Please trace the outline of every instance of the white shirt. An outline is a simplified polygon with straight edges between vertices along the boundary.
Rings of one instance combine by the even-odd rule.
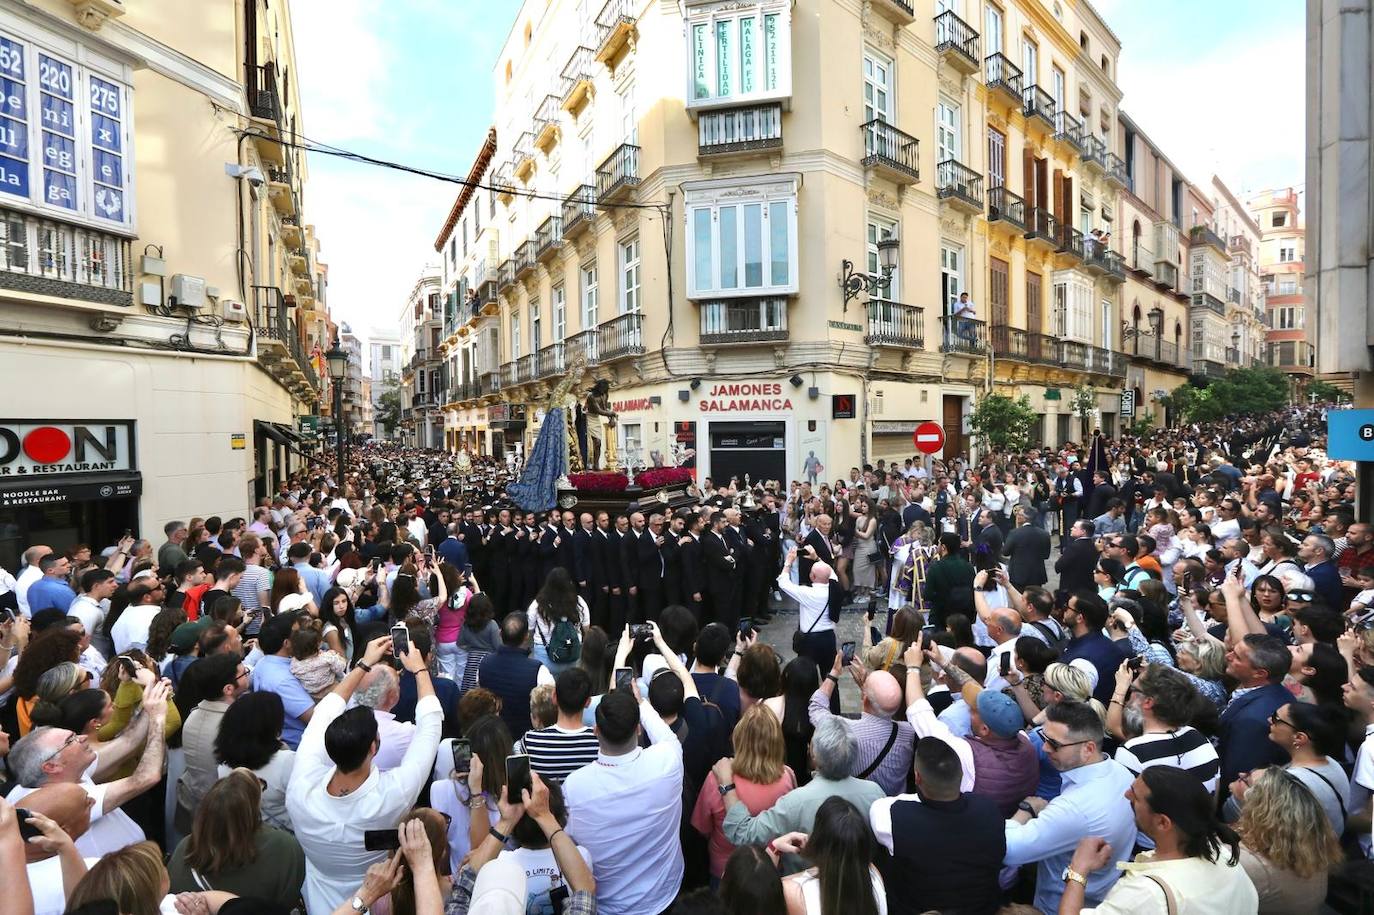
[[[829,596],[829,583],[800,585],[792,583],[788,573],[785,569],[777,578],[777,583],[780,590],[798,602],[799,606],[799,629],[804,633],[834,630],[834,623],[830,620],[828,612]]]
[[[66,896],[62,879],[61,861],[60,856],[55,855],[44,860],[27,865],[26,869],[33,902],[33,915],[63,915],[66,909]],[[85,856],[84,861],[88,870],[99,862],[99,857]]]
[[[998,691],[1011,686],[1001,674],[1001,657],[1006,654],[1011,656],[1010,669],[1014,670],[1016,658],[1015,651],[1015,639],[1011,639],[994,647],[987,659],[987,671],[983,685],[985,689]]]
[[[116,621],[110,633],[117,654],[123,654],[131,648],[143,649],[147,646],[150,624],[162,608],[156,605],[134,605],[126,608]]]
[[[591,852],[597,889],[598,910],[606,915],[633,915],[661,912],[672,903],[681,886],[685,866],[679,838],[682,802],[683,760],[681,743],[646,700],[639,703],[641,724],[652,745],[620,756],[599,755],[598,760],[572,773],[564,783],[563,790],[568,812],[567,830],[577,843]]]
[[[431,695],[418,700],[416,710],[416,734],[400,767],[383,772],[374,765],[366,780],[354,791],[338,798],[326,790],[336,768],[324,749],[324,731],[345,709],[345,701],[332,692],[318,703],[302,736],[287,793],[287,808],[307,861],[304,895],[309,915],[328,915],[361,884],[369,865],[385,859],[385,853],[364,851],[363,836],[364,830],[392,828],[413,805],[428,776],[441,735],[443,712],[439,699]]]
[[[374,716],[377,722],[380,747],[374,759],[374,766],[383,771],[394,769],[401,764],[408,749],[414,738],[416,727],[414,723],[397,721],[394,715],[390,711],[374,710]]]
[[[929,701],[923,698],[911,704],[906,711],[906,718],[915,731],[918,738],[927,737],[935,737],[951,747],[959,758],[962,769],[960,792],[967,793],[973,791],[975,782],[975,763],[972,750],[967,740],[953,732],[948,725],[937,717]],[[888,841],[884,843],[891,852],[890,825],[890,802],[885,809],[888,825]],[[917,799],[914,794],[907,799]]]
[[[1115,761],[1106,759],[1097,763],[1062,772],[1062,793],[1045,807],[1038,816],[1023,824],[1010,819],[1006,823],[1007,852],[1003,864],[1014,867],[1038,861],[1037,889],[1033,904],[1042,912],[1058,912],[1064,885],[1061,876],[1080,840],[1088,836],[1102,837],[1111,846],[1112,864],[1089,875],[1086,890],[1086,903],[1092,905],[1099,903],[1120,875],[1115,864],[1129,859],[1135,842],[1137,831],[1131,803],[1123,796],[1135,778],[1130,771]]]
[[[16,579],[15,589],[19,608],[25,617],[32,616],[27,597],[29,588],[43,576],[38,564],[25,566]]]
[[[1238,519],[1233,518],[1228,520],[1221,520],[1211,524],[1210,529],[1217,543],[1220,543],[1228,539],[1239,538],[1241,531]]]
[[[141,828],[119,807],[105,813],[104,806],[108,784],[94,784],[88,776],[94,768],[94,763],[78,784],[95,800],[90,812],[90,828],[74,842],[77,849],[83,856],[98,858],[144,840],[145,835]],[[7,798],[9,803],[17,805],[20,800],[38,789],[20,785],[11,790]]]
[[[87,634],[94,635],[105,616],[105,611],[101,604],[85,594],[79,594],[68,607],[67,615],[80,619]]]

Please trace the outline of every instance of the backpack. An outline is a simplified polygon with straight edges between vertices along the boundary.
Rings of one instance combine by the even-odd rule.
[[[1030,623],[1044,635],[1048,645],[1057,652],[1061,652],[1067,643],[1067,639],[1062,635],[1057,634],[1054,628],[1043,621],[1035,620]]]
[[[581,647],[579,627],[575,621],[563,617],[556,622],[545,642],[547,653],[550,660],[560,664],[570,664],[579,660]]]

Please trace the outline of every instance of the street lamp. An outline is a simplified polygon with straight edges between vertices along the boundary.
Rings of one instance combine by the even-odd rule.
[[[876,243],[880,268],[882,272],[879,277],[855,272],[853,262],[848,260],[842,261],[842,272],[840,283],[844,297],[843,302],[846,313],[848,302],[864,291],[871,296],[890,289],[893,272],[896,268],[900,243],[898,239],[889,233]]]
[[[333,385],[334,395],[334,413],[336,437],[336,483],[342,490],[345,471],[345,456],[343,412],[343,384],[347,373],[348,361],[348,354],[340,345],[340,340],[336,337],[331,347],[325,354],[328,372]]]

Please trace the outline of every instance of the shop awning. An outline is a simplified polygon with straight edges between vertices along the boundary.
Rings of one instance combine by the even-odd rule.
[[[268,421],[254,420],[254,428],[255,434],[260,432],[265,437],[281,445],[291,445],[292,441],[283,431],[283,427],[279,424],[273,423]]]
[[[135,470],[108,473],[35,475],[0,480],[0,508],[31,505],[137,497],[141,495],[141,473]]]
[[[289,442],[295,444],[301,443],[304,439],[291,425],[272,422],[271,425],[284,435]]]

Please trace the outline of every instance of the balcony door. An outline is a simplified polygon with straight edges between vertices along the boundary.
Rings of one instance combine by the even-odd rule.
[[[891,124],[893,115],[892,96],[893,70],[891,61],[882,55],[866,48],[863,60],[864,94],[864,122],[878,120]]]
[[[990,312],[990,325],[995,328],[1005,328],[1009,322],[1008,315],[1009,266],[1007,262],[991,256],[989,260],[990,278],[989,294]]]
[[[1006,155],[1005,157],[1006,139],[1004,134],[995,128],[988,127],[988,188],[993,188],[1005,186]]]
[[[952,302],[957,299],[959,293],[965,290],[962,280],[962,249],[958,246],[943,244],[940,251],[942,295],[942,310],[947,316],[950,312]]]
[[[1027,270],[1026,277],[1026,329],[1029,335],[1027,343],[1029,359],[1036,360],[1042,358],[1042,302],[1043,288],[1041,275]]]
[[[1003,32],[1003,14],[1001,9],[990,3],[985,6],[985,25],[983,38],[986,51],[988,55],[1002,52],[1003,48],[1002,38]]]
[[[949,160],[959,161],[961,152],[959,124],[960,120],[960,106],[942,100],[937,104],[936,121],[937,163]]]
[[[1024,85],[1038,85],[1038,47],[1033,41],[1023,40],[1022,68]]]

